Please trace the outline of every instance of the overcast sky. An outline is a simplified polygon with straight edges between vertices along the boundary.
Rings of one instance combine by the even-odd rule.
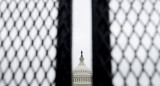
[[[92,37],[90,36],[92,36],[91,31],[91,0],[73,0],[73,26],[72,30],[73,28],[72,45],[73,43],[72,48],[72,58],[73,68],[75,68],[79,63],[80,54],[81,50],[83,51],[83,55],[85,59],[84,61],[87,66],[91,69],[91,64],[92,52],[91,54],[92,50],[92,45],[91,41]]]

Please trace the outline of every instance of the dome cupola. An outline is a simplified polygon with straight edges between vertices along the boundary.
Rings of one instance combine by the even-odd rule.
[[[81,51],[81,55],[79,59],[80,61],[79,65],[73,70],[73,73],[86,73],[91,74],[91,71],[90,70],[84,63],[83,51]]]
[[[80,62],[80,63],[84,64],[83,52],[82,50],[81,52],[81,57],[79,58]]]

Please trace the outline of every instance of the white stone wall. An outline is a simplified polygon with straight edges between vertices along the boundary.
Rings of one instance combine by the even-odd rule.
[[[85,75],[77,74],[75,75],[73,75],[73,86],[91,86],[92,84],[92,80],[91,75],[87,75],[83,74]]]

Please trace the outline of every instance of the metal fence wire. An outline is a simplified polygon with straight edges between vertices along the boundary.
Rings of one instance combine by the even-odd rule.
[[[118,86],[159,86],[160,84],[160,32],[160,1],[158,0],[110,0],[109,6],[110,26],[111,49],[112,63],[112,81],[113,85]]]
[[[160,28],[160,0],[92,0],[92,25],[93,57],[93,86],[159,86],[160,84]]]
[[[71,26],[71,12],[71,0],[0,0],[0,86],[56,86],[65,86],[63,85],[71,86],[71,49],[71,39]],[[61,54],[66,55],[62,56]]]
[[[72,0],[1,0],[0,3],[0,86],[68,86],[72,86],[71,71],[71,32],[72,34],[71,25],[71,11],[72,13],[71,6]],[[93,58],[93,86],[156,86],[160,86],[160,7],[160,0],[92,0],[92,24]]]

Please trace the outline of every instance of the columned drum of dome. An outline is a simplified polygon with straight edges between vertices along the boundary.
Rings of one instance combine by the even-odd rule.
[[[78,66],[73,70],[73,79],[72,77],[73,81],[72,79],[73,83],[73,86],[92,86],[92,74],[90,70],[84,63],[83,53],[81,50],[81,57],[79,58],[80,62]]]

